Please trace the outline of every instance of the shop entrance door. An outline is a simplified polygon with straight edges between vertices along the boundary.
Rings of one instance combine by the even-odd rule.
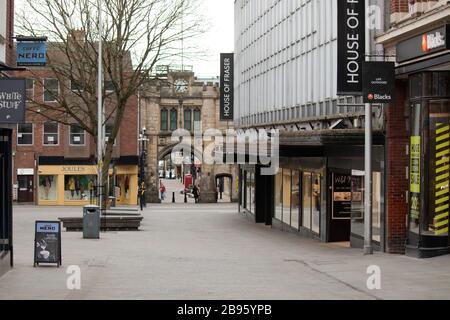
[[[351,210],[352,194],[351,185],[352,179],[351,172],[343,170],[344,171],[334,171],[330,173],[330,179],[331,183],[330,188],[330,204],[329,227],[328,242],[350,242],[351,222]]]
[[[18,178],[18,202],[26,203],[30,203],[34,201],[34,176],[19,175]]]

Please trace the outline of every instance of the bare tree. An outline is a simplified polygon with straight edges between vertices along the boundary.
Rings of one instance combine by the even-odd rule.
[[[18,18],[18,29],[26,36],[47,36],[49,40],[47,58],[47,67],[52,75],[59,80],[59,92],[51,91],[57,103],[47,103],[36,98],[28,108],[28,112],[40,115],[47,119],[68,125],[76,123],[97,141],[97,100],[97,87],[99,35],[99,9],[103,18],[103,31],[101,35],[103,46],[103,66],[108,87],[104,86],[102,94],[105,105],[104,125],[109,122],[112,126],[104,150],[102,173],[103,178],[102,185],[107,186],[106,180],[112,159],[113,146],[129,102],[143,84],[154,77],[155,67],[159,64],[172,62],[181,56],[180,43],[193,38],[204,32],[205,24],[199,12],[200,0],[27,0],[26,8]],[[202,52],[187,46],[184,55]],[[42,70],[33,69],[36,81],[43,82],[39,76]]]

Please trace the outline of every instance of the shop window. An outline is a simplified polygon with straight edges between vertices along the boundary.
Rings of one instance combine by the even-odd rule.
[[[59,94],[59,82],[57,79],[51,78],[48,78],[44,79],[44,102],[56,102]]]
[[[26,93],[27,101],[33,101],[34,99],[34,79],[30,78],[27,78],[26,81]]]
[[[26,145],[33,145],[33,134],[34,136],[33,128],[33,124],[29,123],[27,124],[18,124],[17,129],[17,145],[25,146]]]
[[[429,204],[429,210],[424,212],[422,227],[422,234],[441,236],[448,236],[449,224],[449,186],[450,172],[449,168],[450,146],[449,140],[450,132],[450,101],[446,100],[431,100],[428,107],[429,111],[429,130],[428,134],[429,148],[429,180],[428,178],[429,187],[423,190],[428,190]]]
[[[49,175],[41,175],[43,176],[39,176],[39,184],[38,188],[39,198],[41,200],[45,200],[56,201],[57,199],[57,176]]]
[[[73,125],[70,125],[70,133],[69,131],[70,139],[70,145],[77,146],[81,146],[85,145],[85,132],[81,126],[75,124],[71,124]]]
[[[58,145],[59,143],[59,127],[58,123],[54,122],[45,122],[43,126],[43,144],[46,145]]]
[[[312,210],[311,225],[311,229],[314,233],[319,234],[320,234],[320,227],[321,205],[321,175],[319,174],[313,174],[312,177]]]
[[[283,203],[283,175],[282,170],[279,170],[276,176],[275,177],[275,211],[274,216],[276,220],[282,221]]]
[[[109,137],[111,136],[113,128],[113,124],[109,123],[108,122],[105,126],[105,141],[107,142],[109,141]],[[116,145],[116,141],[115,139],[113,144],[114,146]]]
[[[298,171],[293,171],[292,173],[291,196],[291,227],[298,230],[299,228],[299,215],[301,207],[300,203],[301,197],[301,187],[300,172]]]
[[[178,117],[178,113],[176,109],[172,109],[170,112],[170,131],[174,131],[177,130],[178,124],[177,126]]]
[[[74,92],[79,93],[83,92],[83,87],[79,83],[75,81],[71,81],[71,91]]]
[[[109,80],[106,80],[104,83],[105,91],[109,93],[114,92],[115,90],[114,84],[113,81]]]
[[[420,225],[419,221],[421,206],[421,170],[422,146],[421,142],[422,140],[420,127],[421,117],[421,103],[413,103],[411,109],[411,127],[410,150],[410,197],[409,201],[410,207],[409,213],[410,217],[410,231],[418,235]]]
[[[290,225],[291,223],[291,170],[287,169],[283,169],[283,203],[282,220],[286,225]]]
[[[254,188],[254,178],[253,180],[254,174],[250,172],[246,172],[246,208],[248,211],[253,213],[254,211],[254,206],[253,204],[254,200],[254,196],[253,192]]]
[[[190,131],[192,130],[192,110],[188,109],[189,110],[184,110],[184,129]]]
[[[303,194],[303,203],[302,210],[303,208],[302,217],[302,226],[308,229],[311,229],[311,218],[312,196],[312,174],[304,171],[303,176],[303,184],[302,188]]]
[[[167,109],[163,109],[161,110],[161,114],[160,125],[161,131],[168,131],[168,111]]]
[[[364,194],[364,190],[365,172],[363,171],[353,170],[351,178],[351,233],[360,237],[360,238],[364,238]],[[381,172],[373,172],[372,183],[373,183],[372,188],[372,229],[373,241],[380,243],[381,239],[381,218],[382,208],[381,203],[382,185],[381,187],[382,180],[382,176]]]
[[[66,175],[64,178],[65,185],[64,190],[64,199],[69,200],[88,201],[94,197],[94,189],[96,184],[97,176],[93,175]]]

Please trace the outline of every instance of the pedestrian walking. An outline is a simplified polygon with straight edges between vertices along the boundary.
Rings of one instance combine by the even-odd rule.
[[[164,184],[161,181],[160,188],[161,200],[164,201],[165,199],[166,188]]]
[[[196,184],[195,186],[194,184],[193,189],[193,191],[192,191],[195,201],[195,203],[198,203],[199,199],[199,189]]]
[[[146,207],[145,200],[145,192],[146,190],[145,183],[146,182],[142,181],[139,187],[139,196],[140,208],[142,212],[144,207],[145,205]]]

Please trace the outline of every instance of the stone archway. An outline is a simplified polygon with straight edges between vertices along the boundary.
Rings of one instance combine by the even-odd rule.
[[[217,187],[218,191],[217,198],[217,202],[233,202],[233,175],[230,173],[220,173],[215,175],[215,184]]]

